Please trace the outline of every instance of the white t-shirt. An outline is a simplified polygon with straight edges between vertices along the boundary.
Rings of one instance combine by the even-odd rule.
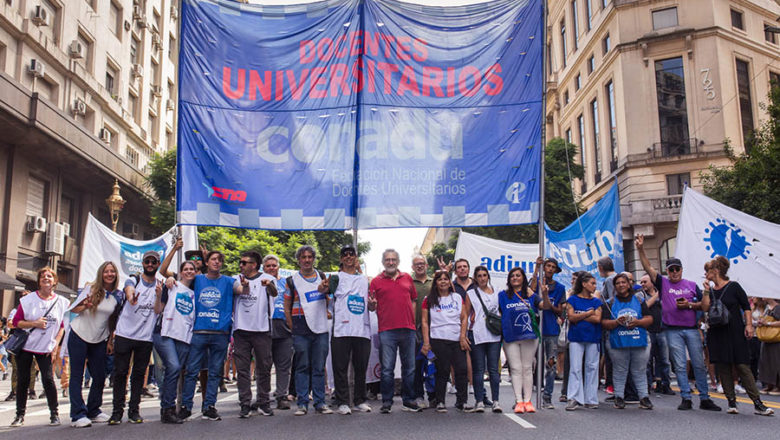
[[[54,294],[49,300],[43,300],[36,291],[25,296],[20,299],[20,304],[22,308],[24,321],[35,321],[44,316],[44,313],[47,323],[45,329],[37,328],[33,330],[26,330],[30,333],[23,350],[32,353],[50,353],[55,347],[56,337],[63,325],[64,316],[69,306],[69,301],[60,295]],[[52,308],[46,313],[50,307]]]
[[[238,295],[234,295],[235,300],[233,314],[234,330],[240,330],[256,332],[266,332],[270,331],[269,320],[269,301],[266,287],[262,285],[262,280],[268,280],[273,283],[277,282],[273,276],[266,274],[260,274],[255,278],[251,279],[247,278],[249,285],[249,291],[248,295],[243,294],[243,287],[239,279],[234,282],[234,290],[241,293]]]
[[[77,334],[82,340],[88,343],[98,343],[106,340],[109,336],[109,331],[108,324],[109,318],[114,311],[117,305],[117,300],[115,296],[109,292],[106,292],[104,298],[98,305],[95,311],[87,309],[78,314],[73,319],[70,326],[73,332]],[[89,284],[83,289],[90,289]]]
[[[195,317],[194,291],[181,283],[177,282],[173,288],[168,291],[168,298],[163,313],[160,332],[161,336],[172,338],[190,344]]]
[[[367,308],[368,282],[367,277],[357,274],[350,274],[343,272],[338,272],[339,283],[334,293],[334,337],[355,337],[370,338],[370,320]]]
[[[439,305],[429,308],[430,339],[439,339],[451,341],[460,341],[461,322],[460,318],[464,300],[462,296],[452,292],[449,296],[439,298]],[[427,297],[424,301],[424,307],[428,306]]]
[[[138,299],[136,304],[132,305],[129,301],[125,301],[117,323],[115,334],[128,339],[151,342],[156,320],[154,310],[154,306],[156,298],[156,280],[149,285],[141,278],[135,288]]]
[[[501,336],[492,334],[487,328],[485,321],[485,313],[477,295],[477,290],[488,311],[496,314],[500,314],[500,309],[498,295],[495,291],[491,294],[484,292],[479,287],[475,287],[467,292],[470,300],[472,309],[474,313],[474,323],[472,329],[475,344],[478,344],[501,341]]]

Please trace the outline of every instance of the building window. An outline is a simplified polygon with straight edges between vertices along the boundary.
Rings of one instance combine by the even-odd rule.
[[[659,248],[659,256],[661,260],[660,262],[663,268],[665,264],[668,259],[674,256],[676,248],[676,237],[672,237],[663,242]]]
[[[82,57],[76,60],[80,65],[87,71],[91,73],[93,72],[93,44],[92,40],[80,31],[77,33],[77,37],[76,41],[78,41],[82,47]]]
[[[159,129],[158,118],[154,114],[150,112],[148,116],[148,130],[151,136],[152,140],[152,145],[156,148],[159,144]],[[154,154],[148,154],[150,158]]]
[[[605,87],[607,102],[607,110],[609,118],[610,162],[610,172],[617,170],[617,160],[618,156],[617,145],[616,120],[615,108],[614,87],[613,82],[609,81]]]
[[[591,31],[592,21],[592,6],[591,4],[592,0],[585,0],[586,13],[587,19],[587,31]]]
[[[121,40],[122,24],[122,7],[114,1],[111,1],[110,4],[108,25],[110,30]]]
[[[750,85],[749,66],[748,62],[737,59],[736,64],[739,102],[743,139],[746,153],[750,153],[752,133],[754,129],[754,125],[752,103]]]
[[[566,142],[570,144],[572,143],[572,132],[571,128],[567,128],[565,133],[566,137]]]
[[[567,105],[569,102],[569,91],[567,90],[565,90],[563,95],[564,99],[564,105]]]
[[[660,150],[655,153],[660,154],[664,157],[681,155],[690,153],[684,72],[682,57],[655,61],[656,85],[660,135]]]
[[[26,215],[29,216],[45,217],[46,193],[46,182],[40,179],[28,175],[27,190]]]
[[[580,89],[582,84],[581,83],[581,74],[578,73],[576,77],[575,78],[575,91],[581,90]]]
[[[578,13],[577,0],[573,0],[571,3],[572,19],[573,24],[572,28],[573,32],[573,36],[574,50],[576,51],[578,48],[578,39],[579,35],[578,18]]]
[[[579,133],[579,138],[581,161],[583,168],[586,168],[587,164],[585,132],[585,128],[584,115],[580,114],[577,119],[578,123]]]
[[[772,72],[770,70],[769,74],[770,82],[770,88],[776,87],[780,87],[780,73]]]
[[[744,30],[743,13],[740,11],[736,11],[738,10],[731,9],[730,11],[732,28],[733,27],[742,30]]]
[[[126,148],[126,158],[130,163],[133,167],[138,167],[139,161],[139,154],[137,150],[128,145]]]
[[[118,84],[117,79],[119,76],[119,70],[114,66],[110,63],[107,63],[106,68],[106,77],[104,86],[114,99],[118,96],[119,92],[117,84]]]
[[[608,0],[601,0],[601,6],[602,10],[606,9],[607,8],[607,4]]]
[[[682,173],[680,174],[674,174],[666,176],[667,188],[667,192],[669,196],[676,195],[682,195],[685,187],[690,185],[690,173]]]
[[[132,93],[128,93],[128,110],[131,114],[135,122],[139,124],[138,97]]]
[[[605,54],[609,52],[611,48],[611,42],[609,33],[607,33],[603,39],[602,42],[603,54]]]
[[[599,133],[599,112],[597,99],[594,99],[591,103],[591,112],[593,136],[594,155],[596,171],[594,181],[596,184],[601,180],[602,172],[602,163],[600,150]]]
[[[132,36],[130,44],[130,64],[140,64],[140,54],[139,50],[140,42],[135,36]]]
[[[653,30],[656,30],[671,27],[678,26],[677,8],[675,7],[663,9],[654,11],[652,11]]]
[[[560,27],[561,42],[562,52],[562,67],[566,67],[567,48],[566,33],[565,19],[562,19],[559,25]]]
[[[588,64],[588,74],[592,74],[595,69],[595,59],[594,55],[591,55],[588,59],[587,66]]]
[[[765,37],[765,41],[766,41],[772,44],[777,44],[777,40],[775,32],[772,32],[766,29],[768,28],[766,27],[773,26],[765,23],[764,25],[765,27],[765,32],[764,30]]]

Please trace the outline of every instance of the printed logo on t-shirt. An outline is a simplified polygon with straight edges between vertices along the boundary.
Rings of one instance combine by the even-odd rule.
[[[221,312],[217,309],[210,309],[210,310],[198,312],[198,318],[206,318],[210,319],[211,322],[215,323],[219,323],[220,313]]]
[[[251,293],[247,295],[243,295],[243,294],[239,296],[239,301],[241,302],[242,306],[246,308],[250,308],[254,306],[258,299],[257,295]]]
[[[193,301],[190,295],[188,295],[185,293],[177,293],[175,302],[176,310],[182,315],[186,316],[190,315],[194,307]]]
[[[308,302],[312,302],[316,301],[323,300],[327,297],[322,293],[315,289],[316,290],[308,291],[310,292],[305,292],[304,294]]]
[[[520,332],[532,332],[533,328],[531,322],[531,316],[527,313],[520,313],[516,318],[514,324],[515,327],[520,327]]]
[[[154,306],[154,305],[151,301],[150,303],[142,304],[138,304],[138,306],[135,311],[135,313],[137,313],[144,318],[147,318],[153,314]]]
[[[207,308],[211,308],[216,307],[219,303],[221,299],[221,292],[217,287],[209,286],[200,291],[199,300],[200,304]]]
[[[365,302],[363,297],[358,295],[349,295],[347,298],[347,302],[348,310],[352,313],[356,315],[360,315],[364,313],[365,309]]]

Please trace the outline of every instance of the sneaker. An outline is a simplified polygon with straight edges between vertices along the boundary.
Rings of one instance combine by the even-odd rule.
[[[28,400],[35,400],[37,397],[34,391],[35,390],[29,390],[28,393]]]
[[[614,400],[614,408],[619,409],[625,409],[626,404],[623,398],[617,397]]]
[[[92,423],[89,418],[85,417],[81,417],[81,418],[75,421],[72,421],[70,426],[76,428],[83,428],[92,426]]]
[[[639,409],[653,410],[653,405],[650,400],[649,397],[645,397],[639,400]]]
[[[418,398],[415,402],[417,406],[421,409],[425,409],[428,408],[428,405],[426,401],[422,398]]]
[[[485,409],[485,404],[482,402],[478,402],[473,409],[473,412],[480,413],[484,413]]]
[[[594,410],[599,408],[599,404],[592,404],[586,403],[585,405],[584,403],[584,407],[588,409],[594,409]]]
[[[14,401],[16,398],[16,393],[12,391],[13,392],[10,392],[8,396],[3,400],[5,401]]]
[[[110,418],[111,417],[107,414],[102,412],[96,416],[92,418],[88,419],[93,423],[107,423]]]
[[[138,412],[139,411],[130,411],[128,414],[128,419],[129,423],[134,424],[138,424],[143,423],[143,419]]]
[[[402,406],[402,411],[411,412],[420,412],[421,408],[414,402],[404,402]]]
[[[668,385],[666,385],[661,387],[661,388],[659,392],[657,388],[657,393],[660,394],[664,395],[668,395],[672,396],[677,394],[671,389],[672,388]]]
[[[392,405],[390,404],[383,404],[380,409],[380,413],[385,414],[387,414],[391,413],[392,409]]]
[[[536,411],[536,410],[531,401],[527,401],[526,403],[525,401],[525,409],[526,413],[535,413]]]
[[[302,416],[307,414],[307,411],[308,413],[307,407],[299,405],[294,413],[295,416]]]
[[[142,391],[141,396],[143,397],[152,398],[157,397],[149,391],[148,388],[143,388]]]
[[[514,407],[514,413],[518,414],[522,414],[525,413],[525,406],[523,402],[516,402],[516,404]]]
[[[605,392],[608,394],[614,394],[614,387],[612,385],[605,387]]]
[[[542,408],[547,409],[554,409],[554,405],[553,405],[550,397],[543,397],[543,399]]]
[[[683,398],[680,404],[677,408],[679,410],[690,410],[693,408],[691,399],[687,399]]]
[[[472,407],[468,407],[461,403],[456,403],[454,407],[459,411],[462,412],[467,412],[467,413],[472,411]]]
[[[574,411],[578,409],[581,405],[575,400],[571,399],[565,408],[566,411]]]
[[[372,408],[367,404],[365,403],[361,403],[361,404],[354,406],[353,410],[355,411],[367,413],[372,412]]]
[[[24,417],[22,416],[17,415],[14,419],[10,425],[10,427],[21,427],[24,423]]]
[[[345,404],[343,404],[338,406],[337,412],[342,415],[350,415],[352,412],[349,406]]]
[[[277,409],[280,410],[289,410],[290,408],[290,404],[288,400],[284,398],[280,398],[278,399],[277,400]]]
[[[58,414],[52,414],[51,413],[50,418],[49,426],[58,426],[61,424]]]
[[[247,405],[241,405],[241,406],[238,418],[247,418],[251,417],[251,406]]]
[[[108,425],[113,425],[111,426],[120,425],[122,422],[122,413],[113,413],[110,418],[108,422]]]
[[[40,399],[46,398],[46,395],[44,391],[42,391],[38,396],[39,400]]]
[[[456,388],[450,383],[447,383],[447,393],[450,394],[456,394],[457,392]]]
[[[161,410],[161,423],[168,424],[182,424],[184,421],[177,417],[176,412],[174,406],[169,408],[165,408]]]
[[[219,392],[224,393],[226,393],[228,391],[225,385],[224,384],[220,384],[219,387]]]
[[[270,404],[265,404],[263,405],[257,405],[254,409],[257,413],[258,415],[265,416],[272,416],[274,415],[273,411],[270,406]]]
[[[765,406],[761,401],[758,401],[754,403],[754,414],[759,415],[767,416],[771,416],[774,415],[774,410]]]
[[[634,395],[630,396],[625,396],[624,399],[626,404],[638,404],[640,400],[638,396]]]
[[[722,393],[724,392],[723,388],[721,384],[718,384],[716,388],[716,390],[718,393]]]
[[[182,406],[179,410],[177,417],[183,421],[187,421],[192,415],[192,414],[191,410],[187,409],[186,407]]]
[[[68,389],[66,388],[67,389],[63,389],[61,393],[63,398],[67,398],[68,396]]]
[[[474,394],[474,390],[473,385],[468,385],[468,393],[470,394]]]
[[[315,409],[316,413],[321,414],[327,415],[328,414],[332,414],[333,412],[327,405],[323,405],[319,407],[316,407]]]
[[[216,409],[214,406],[209,406],[206,410],[202,412],[202,419],[205,420],[219,421],[222,419],[221,418]]]
[[[444,403],[443,402],[439,402],[436,407],[436,412],[441,413],[447,413],[448,411]]]
[[[563,394],[561,394],[561,396],[559,398],[559,402],[568,402],[568,398],[567,395]]]
[[[498,401],[494,401],[492,407],[492,411],[495,413],[502,413],[503,411],[501,407],[500,406]]]
[[[736,400],[729,400],[726,412],[729,414],[739,414],[739,411],[737,407],[737,403]]]
[[[721,408],[714,403],[711,399],[703,399],[705,400],[701,400],[699,408],[703,410],[712,411],[721,411]]]
[[[613,402],[615,399],[615,395],[613,394],[609,395],[605,398],[605,402]]]
[[[736,384],[734,388],[736,393],[741,394],[746,394],[746,391],[744,387],[739,384]]]

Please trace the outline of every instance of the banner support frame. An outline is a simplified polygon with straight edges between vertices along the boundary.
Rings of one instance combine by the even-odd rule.
[[[546,128],[547,120],[546,116],[547,94],[546,85],[548,72],[547,71],[548,60],[547,41],[547,2],[542,0],[542,75],[542,99],[540,149],[540,161],[541,159],[539,186],[540,195],[539,200],[539,217],[538,221],[539,251],[540,256],[545,257],[545,231],[544,227],[545,223],[544,219],[545,209],[545,158]],[[543,402],[542,394],[544,373],[545,366],[543,357],[544,345],[543,325],[544,315],[543,310],[539,315],[540,338],[537,350],[537,408],[541,409]],[[540,282],[544,282],[544,276],[542,272],[541,280],[537,279],[537,289],[541,292]]]

